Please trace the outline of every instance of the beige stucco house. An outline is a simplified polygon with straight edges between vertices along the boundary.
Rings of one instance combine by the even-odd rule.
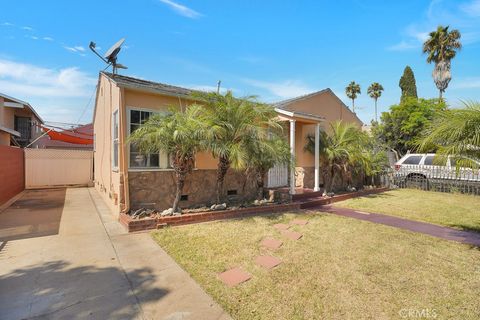
[[[183,109],[195,102],[192,98],[192,90],[120,75],[102,72],[99,76],[93,122],[95,139],[94,156],[94,185],[115,213],[141,207],[168,208],[172,203],[175,184],[173,170],[169,168],[168,156],[162,153],[143,155],[126,141],[129,134],[147,120],[151,113],[166,112],[169,107],[174,106]],[[272,169],[268,176],[267,187],[289,187],[292,194],[296,187],[319,189],[321,182],[318,164],[319,158],[304,151],[306,136],[321,130],[327,130],[330,122],[341,119],[345,121],[356,123],[360,127],[362,123],[329,88],[308,95],[280,102],[274,105],[280,119],[286,122],[286,129],[297,169],[291,172],[285,167],[277,167]],[[209,204],[214,199],[217,162],[209,153],[201,153],[196,155],[196,168],[187,180],[180,205],[184,207]],[[228,196],[246,198],[253,195],[255,191],[242,172],[229,170],[225,183]]]
[[[2,93],[0,93],[0,145],[18,145],[23,147],[27,145],[40,134],[41,129],[36,125],[44,123],[43,121],[30,104]]]

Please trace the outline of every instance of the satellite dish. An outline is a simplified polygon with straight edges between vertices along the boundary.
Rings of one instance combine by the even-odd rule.
[[[125,39],[124,37],[117,42],[107,51],[103,57],[95,50],[96,46],[96,42],[90,42],[89,48],[101,59],[106,63],[108,64],[107,68],[111,65],[113,68],[113,74],[117,74],[117,69],[127,69],[127,67],[118,63],[117,62],[117,56],[121,49],[121,45],[124,43]]]

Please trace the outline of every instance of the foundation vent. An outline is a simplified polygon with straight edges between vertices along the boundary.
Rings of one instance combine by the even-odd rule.
[[[188,201],[188,195],[181,195],[180,200],[181,201]]]
[[[228,196],[235,195],[237,195],[237,190],[235,189],[233,190],[228,190],[227,193]]]

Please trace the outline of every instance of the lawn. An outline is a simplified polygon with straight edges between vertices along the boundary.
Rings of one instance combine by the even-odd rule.
[[[235,319],[385,319],[400,318],[399,311],[406,310],[435,313],[438,319],[454,318],[459,319],[478,319],[480,312],[480,252],[477,248],[389,227],[323,213],[301,213],[264,216],[162,229],[153,233],[154,239]],[[271,252],[259,246],[260,241],[269,235],[283,241],[284,245],[272,253],[284,262],[269,272],[253,263],[256,256]],[[253,275],[252,279],[234,288],[228,288],[218,278],[218,274],[233,267],[239,267]],[[298,216],[309,221],[308,225],[292,227],[305,235],[300,240],[294,241],[285,238],[272,226],[277,223],[287,223]]]
[[[356,198],[340,202],[335,204],[336,206],[352,208],[369,212],[381,213],[446,226],[467,230],[472,230],[480,232],[480,196],[423,191],[411,189],[398,189],[379,194]]]

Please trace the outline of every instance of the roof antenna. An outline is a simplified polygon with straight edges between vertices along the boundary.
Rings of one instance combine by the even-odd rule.
[[[217,85],[217,94],[221,93],[220,92],[221,80],[218,80]]]
[[[113,74],[117,74],[119,68],[120,69],[127,69],[127,67],[119,63],[117,63],[117,56],[121,49],[121,45],[124,43],[125,39],[124,37],[117,42],[106,52],[104,56],[102,56],[95,50],[96,46],[96,43],[92,41],[90,42],[89,47],[99,58],[107,64],[107,68],[112,65],[113,69]]]

